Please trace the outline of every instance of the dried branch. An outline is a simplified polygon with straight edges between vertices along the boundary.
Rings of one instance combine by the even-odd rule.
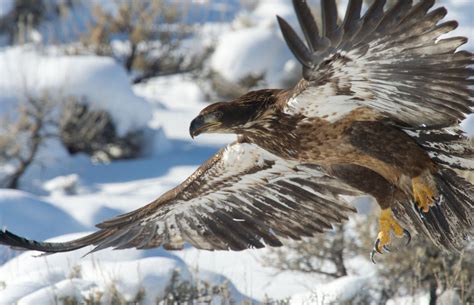
[[[49,131],[53,121],[50,117],[52,104],[46,95],[41,98],[35,98],[27,95],[26,102],[18,107],[17,119],[13,121],[4,120],[8,122],[4,128],[4,132],[0,134],[0,159],[5,163],[14,164],[14,170],[6,177],[2,181],[1,186],[9,188],[18,189],[19,181],[29,167],[34,161],[40,147],[44,141],[53,135]]]
[[[272,249],[270,255],[265,259],[265,263],[281,271],[296,271],[306,273],[311,273],[318,274],[333,278],[338,278],[348,274],[345,264],[345,259],[353,254],[347,253],[352,247],[345,238],[345,227],[342,225],[336,227],[334,231],[318,236],[314,238],[302,241],[289,243],[285,248]]]

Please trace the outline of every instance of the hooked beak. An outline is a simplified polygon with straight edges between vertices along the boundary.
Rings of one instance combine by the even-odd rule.
[[[192,121],[189,128],[189,132],[191,137],[193,138],[204,132],[209,131],[210,128],[220,125],[220,123],[217,119],[215,115],[209,114],[205,114],[207,115],[199,115],[194,119]]]

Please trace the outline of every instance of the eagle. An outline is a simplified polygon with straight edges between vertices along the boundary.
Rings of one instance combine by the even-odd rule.
[[[380,207],[378,230],[371,257],[388,249],[394,238],[406,238],[408,243],[413,233],[426,237],[439,247],[451,251],[461,250],[472,232],[474,201],[474,185],[461,178],[460,171],[474,170],[474,149],[458,125],[474,107],[473,53],[457,49],[468,41],[465,37],[439,38],[457,27],[457,21],[441,22],[448,11],[442,7],[432,9],[436,0],[422,0],[414,4],[409,0],[400,0],[386,9],[385,0],[375,0],[362,15],[363,0],[349,0],[344,18],[340,20],[335,0],[321,0],[321,24],[317,24],[306,0],[292,0],[303,38],[281,17],[276,16],[284,39],[302,68],[302,78],[294,87],[286,89],[268,89],[253,91],[231,101],[214,103],[203,109],[190,124],[189,132],[192,138],[204,133],[228,133],[237,135],[237,140],[216,153],[182,183],[141,208],[98,224],[96,232],[81,238],[65,242],[39,242],[22,237],[6,230],[0,231],[0,243],[11,247],[52,253],[70,251],[91,245],[95,251],[110,247],[116,249],[132,248],[143,249],[157,247],[173,250],[180,249],[187,243],[199,249],[212,250],[236,250],[282,246],[286,239],[297,240],[330,230],[333,226],[345,222],[356,209],[349,204],[349,198],[365,194],[372,195]]]

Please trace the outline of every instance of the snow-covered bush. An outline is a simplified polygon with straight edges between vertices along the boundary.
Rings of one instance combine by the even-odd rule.
[[[38,152],[46,139],[59,139],[70,153],[85,153],[99,160],[106,161],[114,159],[134,158],[149,150],[149,137],[153,138],[152,131],[147,127],[151,116],[151,105],[133,93],[125,70],[110,58],[93,56],[56,56],[24,46],[7,49],[0,52],[0,66],[8,77],[0,77],[0,118],[4,120],[0,132],[0,143],[2,154],[2,165],[3,181],[2,186],[14,188],[18,187],[18,181],[35,159]]]
[[[165,284],[163,293],[156,297],[152,305],[192,304],[217,304],[228,305],[235,304],[228,287],[228,283],[215,284],[197,279],[191,280],[183,279],[180,275],[179,270],[172,270],[169,282]],[[86,295],[81,294],[76,288],[69,291],[59,293],[55,298],[63,305],[92,304],[90,305],[131,305],[150,304],[150,299],[147,293],[152,293],[139,285],[144,283],[136,283],[139,287],[134,294],[130,295],[124,292],[113,283],[104,288],[106,289],[95,288],[91,289]],[[80,268],[76,266],[72,271],[72,275],[70,279],[70,284],[78,286],[81,278]],[[163,287],[156,287],[162,289]],[[266,303],[269,305],[273,303]]]
[[[447,294],[453,294],[461,300],[460,304],[468,304],[474,302],[474,279],[471,274],[474,269],[474,248],[468,244],[462,253],[445,251],[438,248],[430,241],[418,235],[413,237],[409,245],[404,246],[404,240],[394,239],[391,247],[392,251],[386,255],[377,256],[376,272],[375,276],[377,280],[371,287],[373,298],[380,304],[398,304],[395,300],[403,298],[411,299],[415,296],[423,296],[426,300],[425,304],[441,304],[441,298],[447,298]],[[369,258],[366,250],[373,246],[374,238],[378,225],[376,215],[371,214],[368,218],[365,225],[358,227],[357,238],[361,244],[359,254]],[[412,303],[421,303],[421,301],[411,300]],[[449,302],[445,304],[458,304]]]
[[[133,82],[138,83],[155,76],[187,72],[200,67],[211,50],[206,48],[201,52],[193,53],[192,55],[181,52],[182,41],[194,34],[195,27],[181,22],[183,11],[183,6],[173,2],[167,2],[160,0],[150,1],[127,1],[117,2],[115,10],[106,9],[103,5],[95,5],[93,9],[93,17],[92,24],[86,32],[82,34],[81,41],[85,49],[77,48],[76,53],[91,51],[97,54],[111,56],[120,61],[128,72],[134,72],[135,76]]]
[[[70,56],[58,54],[53,51],[42,50],[28,45],[21,47],[14,47],[0,50],[0,65],[3,74],[9,77],[0,77],[0,115],[11,109],[8,105],[15,106],[17,101],[27,96],[36,97],[47,94],[50,99],[60,102],[66,100],[71,96],[82,102],[86,103],[91,111],[99,110],[106,111],[111,117],[117,129],[118,135],[124,135],[128,132],[144,128],[152,116],[150,104],[144,99],[137,96],[132,90],[129,79],[124,69],[111,58],[96,56]]]
[[[59,121],[59,136],[62,142],[71,154],[80,153],[85,153],[97,160],[107,161],[115,159],[120,159],[133,158],[141,155],[146,147],[145,142],[146,131],[143,129],[130,131],[123,135],[118,134],[117,129],[111,116],[108,112],[101,110],[90,110],[90,103],[83,99],[79,100],[74,97],[70,97],[63,107]]]

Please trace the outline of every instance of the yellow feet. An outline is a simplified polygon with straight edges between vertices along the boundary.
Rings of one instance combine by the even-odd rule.
[[[407,245],[411,240],[411,236],[407,229],[402,228],[394,218],[392,212],[390,208],[381,211],[379,219],[379,232],[373,249],[370,255],[372,262],[375,263],[374,257],[376,252],[382,254],[384,250],[389,251],[388,245],[390,244],[391,240],[391,232],[393,232],[395,236],[400,238],[405,236],[407,239]]]
[[[429,180],[426,176],[422,175],[412,178],[412,184],[413,196],[415,201],[417,205],[417,209],[425,213],[429,212],[430,207],[434,205],[435,201],[435,197],[437,197],[437,192],[436,188]]]

